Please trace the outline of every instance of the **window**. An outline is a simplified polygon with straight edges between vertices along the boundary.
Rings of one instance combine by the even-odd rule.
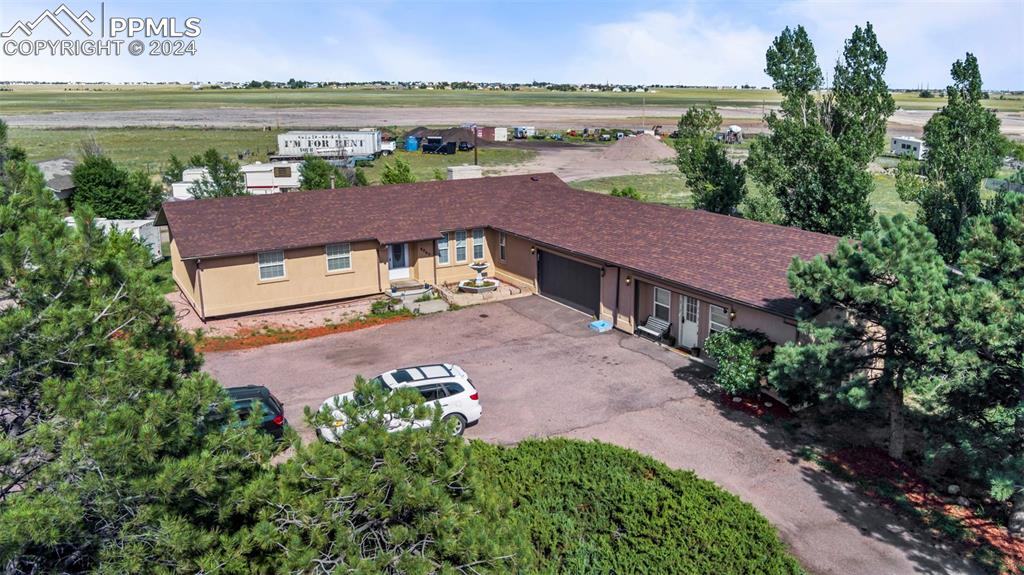
[[[428,384],[430,385],[419,386],[415,389],[420,392],[426,402],[435,401],[447,397],[444,387],[438,384]]]
[[[685,305],[685,321],[696,323],[698,320],[698,300],[693,297],[684,297]]]
[[[456,262],[465,262],[467,259],[467,252],[466,239],[467,235],[465,230],[459,230],[455,232],[456,248],[456,256],[455,258]]]
[[[292,175],[291,166],[285,166],[283,167],[274,167],[273,174],[275,178],[290,178]]]
[[[473,229],[473,258],[475,261],[484,259],[485,246],[484,231],[483,229]]]
[[[342,244],[334,244],[326,246],[327,269],[329,272],[336,271],[350,270],[352,268],[350,243],[344,243]]]
[[[506,232],[499,232],[499,259],[504,262],[507,258],[506,245],[507,241]]]
[[[714,333],[724,331],[730,327],[730,319],[727,310],[723,307],[715,305],[710,305],[710,313],[709,332]]]
[[[449,264],[449,236],[447,232],[442,233],[442,238],[437,241],[437,255],[439,264]]]
[[[283,251],[279,250],[278,251],[264,252],[258,254],[259,277],[260,281],[281,278],[285,277],[285,264]]]
[[[458,383],[452,382],[445,384],[446,391],[449,396],[453,396],[458,394],[464,392],[463,386]]]
[[[669,321],[670,315],[670,292],[662,288],[654,287],[654,304],[653,315],[657,318],[665,321]]]

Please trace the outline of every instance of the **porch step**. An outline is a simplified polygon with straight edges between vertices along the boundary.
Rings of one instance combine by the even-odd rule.
[[[400,291],[418,289],[423,287],[423,283],[414,279],[408,278],[402,279],[391,280],[390,283],[392,290]]]

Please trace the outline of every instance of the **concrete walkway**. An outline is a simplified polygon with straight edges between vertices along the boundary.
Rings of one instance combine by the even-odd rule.
[[[370,376],[393,367],[434,362],[453,362],[465,368],[480,391],[484,414],[480,424],[466,431],[468,436],[508,445],[526,438],[558,435],[611,442],[642,451],[674,467],[692,469],[755,505],[778,529],[783,539],[808,571],[820,574],[864,575],[980,572],[954,553],[935,545],[929,537],[909,531],[898,518],[794,455],[797,449],[777,427],[712,402],[705,367],[652,343],[615,331],[603,334],[588,331],[586,316],[535,296],[429,316],[393,325],[239,352],[207,354],[206,369],[225,385],[258,384],[269,386],[286,405],[288,420],[302,426],[302,405],[318,406],[328,396],[351,389],[355,374]],[[305,437],[312,437],[311,430],[300,428]]]

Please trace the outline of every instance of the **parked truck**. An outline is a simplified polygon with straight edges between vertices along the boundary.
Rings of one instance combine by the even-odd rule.
[[[535,135],[536,131],[535,127],[529,126],[518,126],[514,128],[514,139],[526,139],[531,137]]]

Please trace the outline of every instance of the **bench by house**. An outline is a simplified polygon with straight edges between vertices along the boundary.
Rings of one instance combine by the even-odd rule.
[[[660,319],[650,314],[647,318],[645,322],[637,327],[637,332],[642,332],[650,336],[657,341],[663,339],[668,333],[670,329],[671,323],[665,320]]]

